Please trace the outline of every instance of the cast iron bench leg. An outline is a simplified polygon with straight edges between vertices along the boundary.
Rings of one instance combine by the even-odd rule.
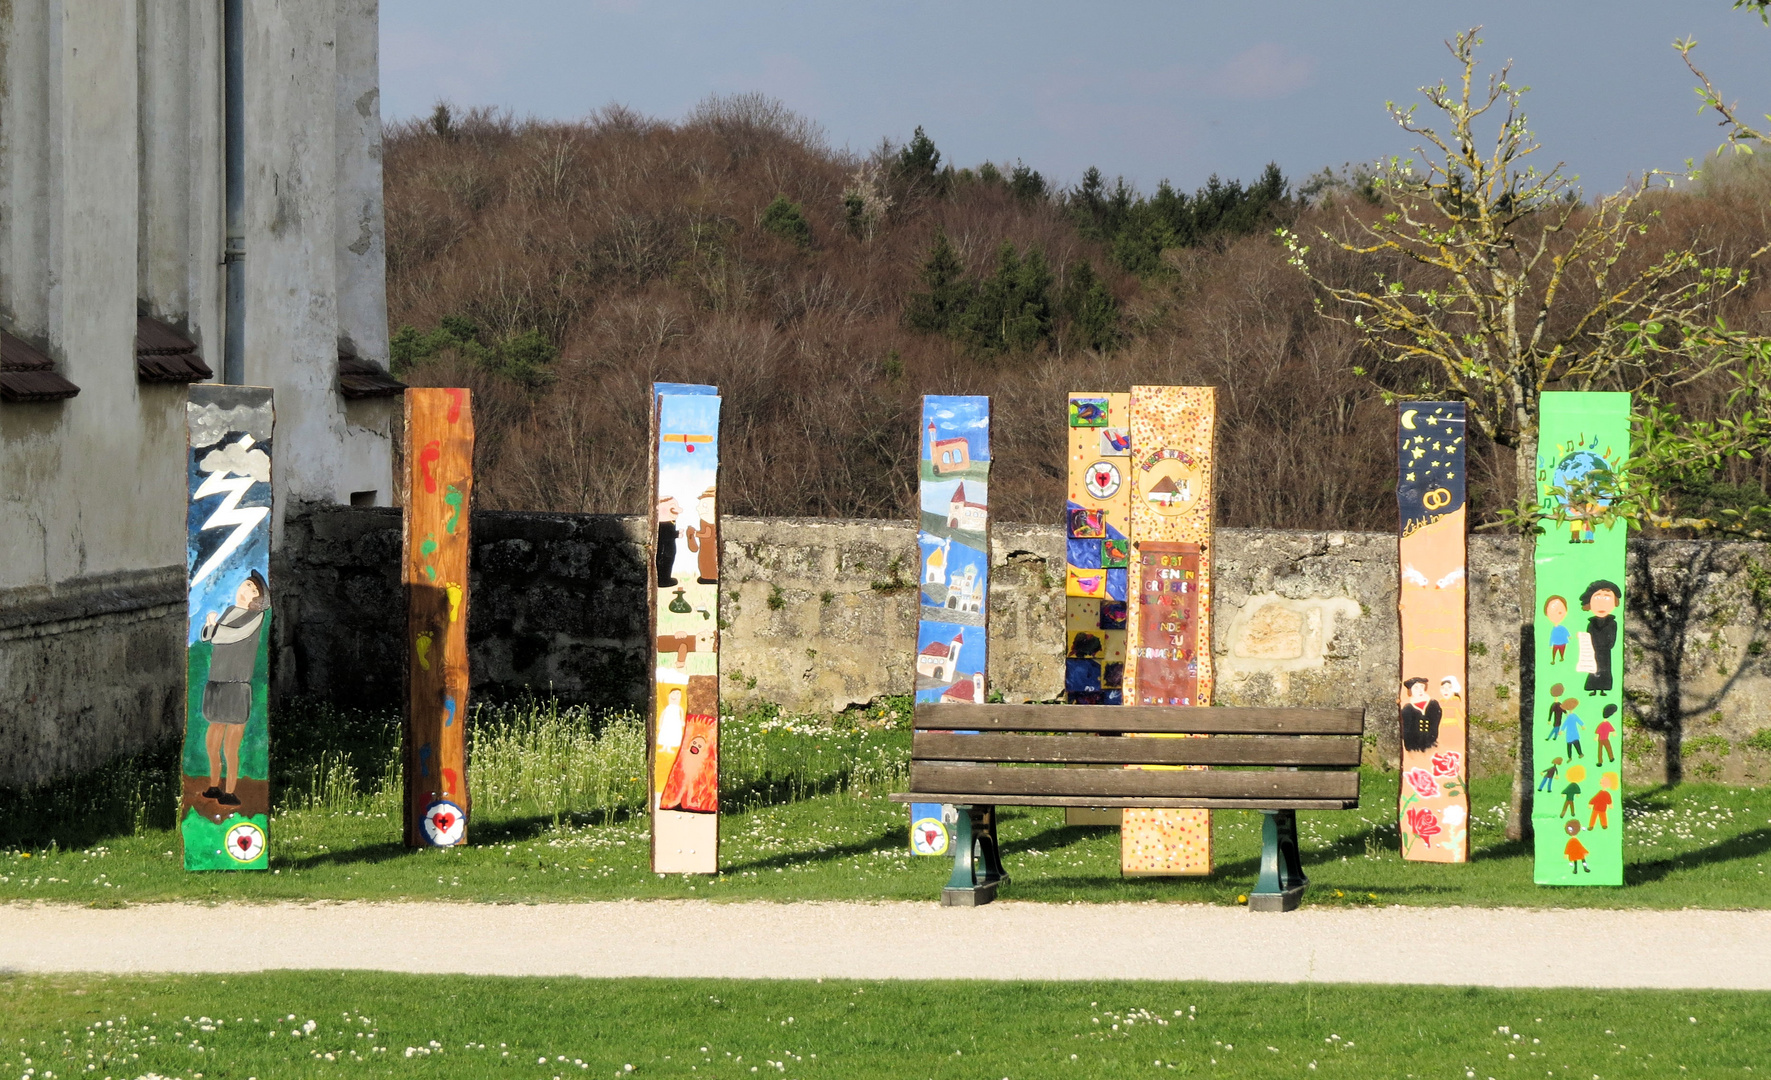
[[[1282,912],[1297,909],[1308,880],[1302,869],[1298,850],[1295,810],[1263,810],[1263,846],[1257,883],[1249,898],[1249,910]]]
[[[999,885],[1008,880],[1002,866],[997,839],[994,806],[957,806],[958,815],[951,841],[954,848],[954,869],[949,881],[942,890],[942,906],[978,906],[993,901]]]

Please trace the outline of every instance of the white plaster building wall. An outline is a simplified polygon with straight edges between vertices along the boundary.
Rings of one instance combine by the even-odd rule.
[[[0,37],[0,300],[22,335],[44,340],[49,330],[48,289],[52,273],[49,228],[51,215],[50,80],[59,67],[50,63],[50,13],[41,5],[15,3],[5,12],[6,22]],[[52,439],[64,416],[58,411],[0,415],[0,554],[0,587],[47,584],[49,523],[44,521],[37,489],[57,480],[58,445]]]
[[[385,274],[386,252],[382,173],[382,134],[378,70],[378,0],[337,0],[340,31],[337,41],[336,155],[338,174],[336,255],[341,339],[348,340],[360,356],[385,365],[389,356]]]
[[[67,403],[0,406],[0,458],[5,464],[0,532],[0,587],[48,586],[94,574],[162,567],[182,561],[182,521],[145,508],[182,503],[183,424],[172,412],[182,397],[177,388],[139,386],[133,376],[138,219],[136,0],[15,4],[6,37],[4,99],[0,104],[6,186],[0,197],[6,224],[0,302],[17,332],[43,346],[82,393]]]
[[[174,732],[181,715],[185,485],[184,387],[139,383],[133,353],[138,306],[187,330],[219,375],[226,347],[222,4],[217,0],[0,0],[0,322],[46,351],[81,393],[60,403],[0,403],[0,785],[43,779]],[[345,403],[336,389],[340,339],[371,361],[387,360],[375,0],[245,0],[246,164],[246,381],[276,388],[278,505],[282,515],[370,490],[390,502],[393,400]]]
[[[222,113],[221,6],[213,0],[138,0],[139,155],[141,160],[140,233],[138,248],[139,297],[151,314],[183,328],[214,368],[220,367],[225,331],[225,279],[218,254],[225,246]]]
[[[358,29],[338,26],[339,0],[305,0],[301,3],[248,4],[245,34],[247,164],[246,173],[246,382],[276,387],[277,483],[282,516],[303,502],[348,502],[353,491],[374,490],[385,503],[391,484],[390,408],[374,409],[385,424],[374,428],[351,423],[345,402],[335,392],[340,327],[338,220],[343,204],[337,148],[338,40]],[[385,292],[379,301],[385,323]]]

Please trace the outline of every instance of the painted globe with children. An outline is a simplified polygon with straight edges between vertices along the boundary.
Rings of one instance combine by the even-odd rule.
[[[1599,454],[1586,450],[1580,450],[1567,455],[1556,465],[1551,478],[1551,485],[1562,493],[1558,497],[1565,506],[1573,494],[1581,502],[1607,506],[1611,500],[1605,489],[1612,481],[1611,465]]]

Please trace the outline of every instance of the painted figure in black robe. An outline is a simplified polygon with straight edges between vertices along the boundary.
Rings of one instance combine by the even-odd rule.
[[[657,512],[657,532],[655,553],[657,588],[673,587],[678,584],[673,575],[679,532],[677,521],[681,511],[678,501],[673,497],[667,497],[658,501]]]
[[[1614,688],[1613,654],[1618,638],[1618,626],[1614,612],[1620,601],[1622,590],[1611,581],[1600,579],[1592,582],[1581,594],[1581,608],[1592,613],[1587,624],[1597,670],[1586,676],[1585,687],[1587,692],[1604,698]]]
[[[1402,743],[1410,751],[1424,751],[1432,749],[1437,743],[1443,711],[1439,702],[1431,700],[1426,678],[1414,677],[1404,680],[1403,689],[1406,700],[1402,703],[1400,718]]]

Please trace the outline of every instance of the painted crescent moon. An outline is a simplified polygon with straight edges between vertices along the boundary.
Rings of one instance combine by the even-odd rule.
[[[1401,419],[1401,423],[1404,428],[1408,430],[1416,430],[1414,418],[1418,411],[1414,409],[1410,409],[1403,412]]]

